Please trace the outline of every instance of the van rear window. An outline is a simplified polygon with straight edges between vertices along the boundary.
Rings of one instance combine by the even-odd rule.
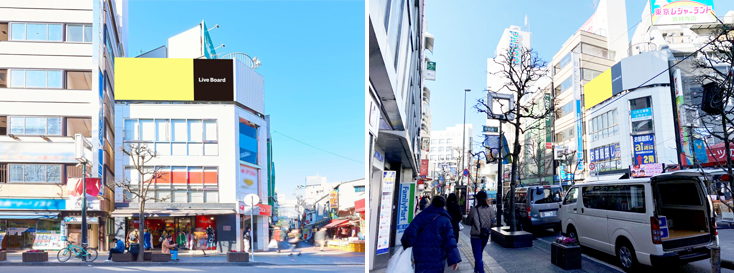
[[[546,203],[561,202],[562,198],[561,187],[557,187],[555,188],[538,188],[534,189],[532,199],[536,204]]]
[[[702,205],[700,194],[698,189],[694,183],[662,183],[657,185],[657,188],[663,205],[675,205],[698,206]]]

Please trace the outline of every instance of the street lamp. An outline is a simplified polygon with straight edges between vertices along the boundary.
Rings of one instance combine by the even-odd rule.
[[[465,124],[466,126],[466,94],[471,91],[469,90],[471,89],[465,89],[464,104],[464,108],[462,130],[462,147],[460,159],[460,164],[459,168],[456,172],[462,172],[463,175],[464,165],[466,160],[464,158],[466,154],[465,151],[465,143],[466,139],[465,137],[466,129]],[[459,182],[463,181],[462,175],[459,175]]]

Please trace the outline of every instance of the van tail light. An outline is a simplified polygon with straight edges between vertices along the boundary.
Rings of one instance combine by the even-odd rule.
[[[529,206],[527,206],[526,210],[527,209],[528,220],[529,219],[531,219],[531,207]]]
[[[716,222],[714,220],[714,227],[715,235],[718,235],[718,226]]]
[[[661,233],[659,224],[659,220],[656,217],[652,216],[654,217],[650,217],[651,230],[652,240],[653,244],[661,244]]]

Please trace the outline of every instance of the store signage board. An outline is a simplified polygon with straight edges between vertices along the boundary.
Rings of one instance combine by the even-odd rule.
[[[414,216],[415,200],[415,183],[400,183],[399,194],[399,203],[397,209],[397,217],[396,238],[402,238],[404,232],[407,228],[412,220]],[[396,245],[401,245],[400,241],[396,239]]]
[[[436,77],[436,62],[427,61],[426,68],[426,72],[424,76],[424,79],[427,80],[435,81]]]
[[[338,191],[330,191],[329,199],[330,207],[330,208],[335,209],[333,208],[338,208]]]
[[[390,233],[392,214],[392,203],[396,177],[396,171],[384,171],[382,181],[382,191],[378,222],[378,230],[376,255],[389,253]]]
[[[646,135],[633,136],[633,144],[634,156],[633,161],[637,165],[643,164],[656,163],[655,150],[654,134],[644,134]]]
[[[636,178],[651,177],[662,173],[663,170],[662,163],[654,163],[650,164],[642,164],[638,165],[630,166],[631,177]]]
[[[652,113],[651,108],[645,108],[641,109],[633,110],[631,112],[631,121],[633,122],[652,119]]]
[[[421,160],[420,171],[420,176],[427,176],[428,173],[429,161],[428,159],[423,159]]]
[[[64,223],[67,224],[80,224],[82,221],[82,217],[80,216],[70,216],[68,217],[64,217]],[[87,223],[90,224],[99,224],[99,218],[97,217],[87,217]]]
[[[687,24],[697,24],[716,23],[717,21],[714,15],[714,0],[687,0],[685,1],[652,1],[650,6],[651,10],[650,11],[652,23],[653,26]]]
[[[29,210],[66,210],[66,199],[0,199],[0,209],[6,209]]]

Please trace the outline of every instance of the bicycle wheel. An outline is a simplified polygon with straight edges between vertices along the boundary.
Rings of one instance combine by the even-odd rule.
[[[98,255],[98,253],[96,249],[92,248],[87,248],[85,249],[86,255],[86,262],[91,262],[95,261]]]
[[[57,258],[59,261],[60,262],[64,262],[68,261],[71,257],[72,253],[70,252],[73,252],[68,249],[70,248],[64,248],[57,253]]]

